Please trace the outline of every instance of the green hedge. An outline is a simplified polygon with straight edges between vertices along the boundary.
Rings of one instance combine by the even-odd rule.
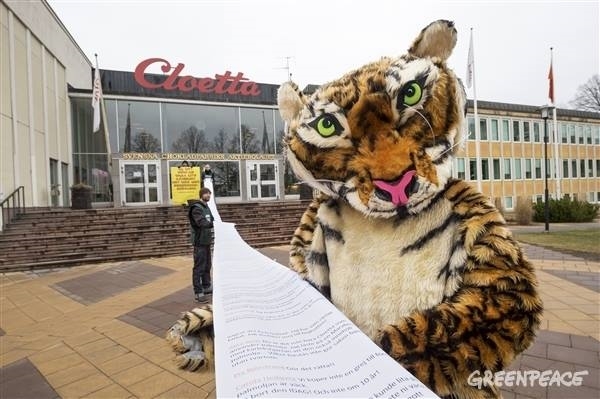
[[[551,199],[549,201],[549,221],[554,223],[559,222],[591,222],[598,215],[599,205],[595,204],[591,204],[585,201],[572,200],[569,198],[564,198],[559,200]],[[542,201],[533,204],[534,214],[533,219],[537,222],[545,222],[544,209],[544,202]]]

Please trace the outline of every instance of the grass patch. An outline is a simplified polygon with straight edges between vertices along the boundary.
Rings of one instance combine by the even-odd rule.
[[[517,240],[528,244],[537,245],[559,251],[576,252],[581,252],[591,254],[600,255],[600,229],[594,228],[595,229],[581,230],[559,231],[546,233],[542,232],[534,233],[516,233],[515,236]]]

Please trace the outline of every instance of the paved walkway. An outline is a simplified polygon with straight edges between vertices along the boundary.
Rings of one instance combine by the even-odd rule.
[[[173,355],[163,339],[164,333],[181,312],[194,307],[191,286],[191,257],[173,257],[140,261],[110,263],[47,271],[0,274],[0,399],[26,398],[36,399],[65,398],[216,398],[214,376],[211,372],[189,373],[178,370],[171,362]],[[525,251],[536,266],[546,311],[536,343],[511,365],[511,370],[588,371],[580,387],[563,387],[519,386],[503,390],[505,399],[520,398],[600,398],[600,293],[600,263],[531,246],[525,245]],[[263,249],[269,257],[285,264],[288,260],[286,247]]]

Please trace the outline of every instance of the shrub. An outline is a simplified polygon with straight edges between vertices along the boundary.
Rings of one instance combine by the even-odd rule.
[[[515,220],[518,224],[523,225],[528,225],[532,222],[534,212],[533,205],[530,199],[526,197],[517,197],[517,200],[515,210]]]
[[[585,201],[572,200],[566,197],[559,200],[554,199],[550,199],[548,203],[549,211],[549,221],[554,223],[559,222],[591,222],[596,217],[597,217],[600,206],[596,204],[591,204]],[[545,222],[544,212],[545,210],[543,201],[534,204],[534,220],[537,222]]]

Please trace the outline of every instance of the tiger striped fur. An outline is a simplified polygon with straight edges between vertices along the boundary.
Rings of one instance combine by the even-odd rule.
[[[211,305],[206,305],[201,308],[194,308],[193,310],[185,312],[179,320],[167,331],[166,338],[167,341],[177,355],[174,360],[175,364],[180,368],[189,371],[195,371],[207,367],[214,367],[214,335],[212,327],[213,322]]]
[[[445,63],[456,43],[456,30],[450,21],[437,21],[424,28],[407,53],[397,58],[385,58],[358,69],[322,87],[309,97],[299,92],[296,85],[288,83],[281,86],[278,95],[281,114],[288,126],[286,137],[287,157],[293,170],[300,179],[323,193],[309,205],[291,241],[290,267],[319,290],[384,350],[440,396],[456,398],[498,398],[500,392],[494,387],[477,388],[468,385],[468,376],[475,371],[500,371],[533,342],[541,318],[542,304],[537,292],[534,271],[510,233],[501,214],[488,199],[467,183],[451,177],[452,158],[462,138],[466,97],[460,81]]]

